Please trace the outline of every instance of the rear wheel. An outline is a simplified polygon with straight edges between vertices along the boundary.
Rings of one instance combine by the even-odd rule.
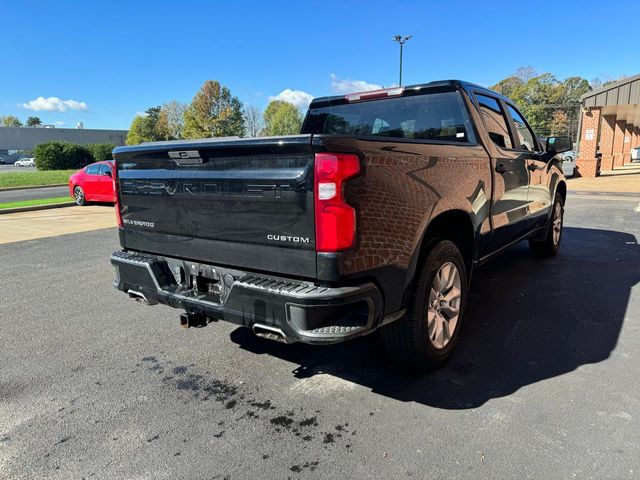
[[[563,214],[564,212],[562,199],[560,195],[556,195],[551,215],[550,223],[547,230],[545,238],[542,240],[529,240],[529,245],[532,252],[536,257],[543,258],[550,257],[556,255],[559,249],[562,236],[563,220]]]
[[[86,204],[86,200],[85,195],[83,190],[80,186],[76,186],[73,191],[74,193],[74,198],[77,205],[81,206],[85,206]]]
[[[439,241],[431,249],[419,273],[416,284],[409,301],[406,314],[395,322],[382,328],[381,333],[384,345],[394,359],[407,366],[422,369],[432,369],[441,365],[450,355],[458,342],[467,296],[467,276],[463,258],[455,243],[448,241]]]

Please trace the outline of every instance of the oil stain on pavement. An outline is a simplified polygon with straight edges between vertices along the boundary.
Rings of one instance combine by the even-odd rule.
[[[234,419],[221,420],[216,423],[220,430],[212,436],[222,438],[233,432],[246,427],[245,421],[256,422],[271,435],[283,437],[285,441],[296,441],[306,446],[313,458],[290,466],[289,470],[294,473],[316,470],[320,464],[316,454],[323,449],[339,448],[352,453],[352,445],[357,435],[357,431],[351,428],[348,423],[336,424],[325,418],[322,410],[316,409],[309,413],[302,407],[291,409],[280,408],[267,398],[259,398],[257,391],[243,384],[237,384],[214,378],[209,372],[195,373],[195,365],[172,367],[169,362],[161,360],[154,356],[145,356],[137,366],[143,367],[147,372],[162,375],[161,380],[163,385],[175,389],[185,395],[183,403],[198,402],[214,402],[226,411],[225,419],[230,412]],[[266,460],[270,458],[270,454],[264,453],[261,459]],[[158,439],[157,435],[147,442]],[[251,431],[247,431],[247,435],[251,435]]]

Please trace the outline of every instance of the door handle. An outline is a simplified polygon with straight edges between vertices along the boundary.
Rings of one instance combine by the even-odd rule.
[[[496,164],[495,171],[501,174],[505,173],[507,171],[505,165],[502,163]]]

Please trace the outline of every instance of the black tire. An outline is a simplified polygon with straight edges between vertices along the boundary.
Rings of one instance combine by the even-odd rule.
[[[73,192],[74,192],[74,196],[75,202],[78,206],[84,206],[87,204],[85,195],[83,189],[79,186],[75,186]]]
[[[464,261],[459,249],[453,242],[444,240],[433,244],[417,274],[415,284],[407,305],[407,310],[404,316],[391,324],[382,327],[381,334],[384,345],[392,358],[402,364],[411,368],[429,370],[439,367],[451,354],[457,344],[462,326],[467,298],[467,274]],[[437,347],[429,332],[428,315],[433,314],[433,309],[430,309],[429,298],[436,281],[436,275],[449,263],[455,266],[459,275],[459,286],[460,294],[458,303],[458,317],[454,327],[453,332],[449,332],[449,339],[445,345]],[[433,322],[437,322],[445,317],[438,316],[433,318]],[[437,313],[440,315],[440,306]]]
[[[556,255],[560,247],[562,235],[564,212],[562,197],[557,193],[553,205],[550,215],[549,222],[544,239],[540,240],[529,239],[529,245],[530,249],[534,255],[539,258],[548,258]]]

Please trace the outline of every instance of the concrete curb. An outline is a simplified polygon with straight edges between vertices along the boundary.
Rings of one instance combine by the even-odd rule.
[[[602,202],[614,201],[619,202],[623,202],[636,203],[640,200],[640,196],[633,197],[631,196],[609,195],[603,196],[604,195],[589,194],[575,195],[569,194],[567,198],[569,199],[571,204],[578,202],[582,200],[596,200]]]
[[[34,189],[47,188],[59,187],[68,186],[68,184],[64,183],[66,184],[43,185],[24,186],[20,187],[6,187],[0,188],[0,192],[9,191]]]
[[[60,208],[74,206],[77,204],[72,201],[68,202],[58,203],[53,204],[41,205],[22,207],[11,208],[7,209],[0,209],[0,215],[12,213],[26,212],[43,210],[50,209]]]
[[[604,196],[622,196],[634,198],[635,197],[640,197],[640,193],[632,192],[616,192],[612,191],[578,190],[573,190],[569,189],[568,192],[570,194],[574,194],[578,196],[581,195]]]

